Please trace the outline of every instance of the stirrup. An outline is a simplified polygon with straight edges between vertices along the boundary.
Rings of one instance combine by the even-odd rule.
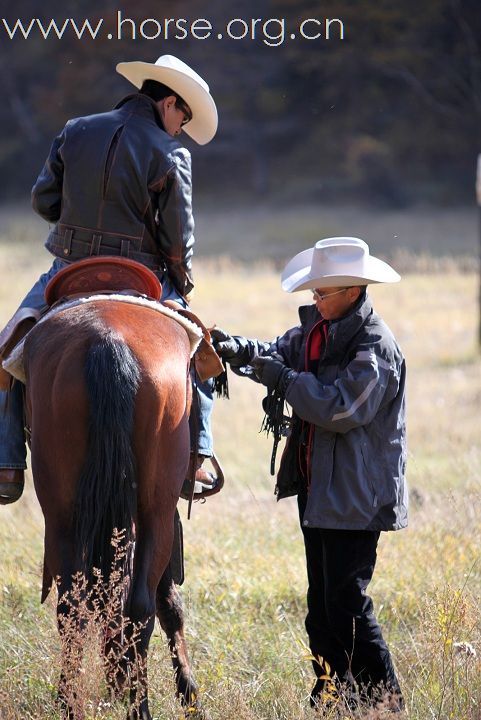
[[[0,468],[0,505],[6,505],[16,502],[22,495],[24,488],[24,470],[20,469]]]
[[[204,456],[200,466],[195,470],[194,478],[190,477],[186,478],[183,485],[180,496],[184,499],[189,500],[202,500],[213,495],[218,493],[222,488],[224,484],[224,473],[216,455],[214,454],[209,457]],[[215,472],[215,475],[206,470],[202,466],[206,459],[210,461]]]

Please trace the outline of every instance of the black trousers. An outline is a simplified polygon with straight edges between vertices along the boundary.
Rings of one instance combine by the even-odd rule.
[[[365,592],[374,572],[379,532],[365,531],[335,530],[303,527],[302,520],[307,499],[305,493],[298,497],[301,524],[305,545],[308,581],[306,628],[312,654],[317,659],[322,658],[324,662],[313,661],[314,670],[318,678],[313,696],[322,692],[324,681],[318,679],[326,673],[325,661],[329,664],[331,677],[335,672],[340,682],[346,683],[354,689],[356,685],[368,697],[379,691],[380,686],[397,695],[401,694],[389,651],[382,635],[381,629],[374,615],[372,600]]]

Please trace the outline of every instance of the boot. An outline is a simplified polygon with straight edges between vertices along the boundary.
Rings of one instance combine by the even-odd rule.
[[[195,500],[207,497],[220,491],[224,483],[224,477],[222,469],[215,455],[209,457],[202,455],[197,455],[197,466],[194,474],[193,468],[194,456],[191,454],[189,466],[187,472],[187,476],[184,482],[180,495],[183,499],[190,500],[192,493],[192,484],[194,481],[194,490],[193,499]],[[210,460],[217,474],[216,475],[202,467],[203,464],[206,459]]]
[[[12,503],[18,500],[23,493],[24,485],[24,470],[20,469],[0,468],[0,504],[4,505]]]

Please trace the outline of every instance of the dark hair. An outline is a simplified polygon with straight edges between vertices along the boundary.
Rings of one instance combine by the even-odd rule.
[[[143,82],[139,92],[146,95],[156,102],[170,96],[174,96],[183,102],[182,98],[177,93],[167,86],[157,81],[150,79],[148,79]]]

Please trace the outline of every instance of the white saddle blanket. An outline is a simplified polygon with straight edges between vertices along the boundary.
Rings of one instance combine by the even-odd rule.
[[[173,310],[155,301],[144,298],[120,294],[100,294],[65,302],[51,309],[38,321],[37,325],[56,314],[63,311],[85,303],[100,301],[116,301],[148,307],[175,320],[186,330],[190,343],[191,358],[195,352],[203,336],[201,328],[197,325]],[[25,340],[28,335],[16,345],[2,363],[2,367],[14,377],[24,383],[26,379],[23,361],[23,352]]]

